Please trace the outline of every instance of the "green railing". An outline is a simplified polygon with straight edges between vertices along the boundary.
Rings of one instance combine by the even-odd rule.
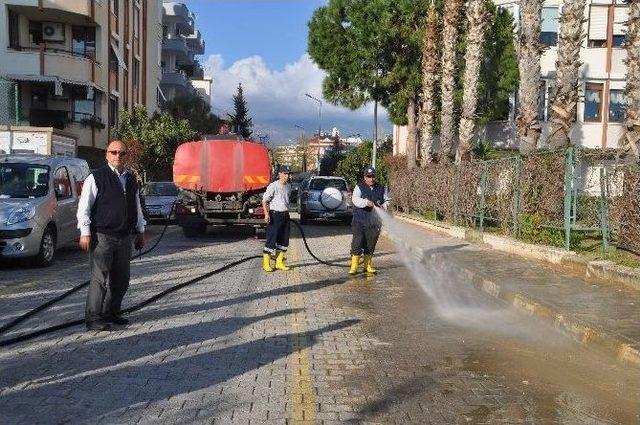
[[[640,253],[640,168],[636,165],[628,165],[613,151],[591,150],[573,147],[560,151],[540,151],[530,155],[511,157],[487,161],[474,161],[457,166],[434,164],[407,172],[404,161],[397,159],[390,162],[390,185],[396,208],[421,215],[427,218],[473,228],[482,233],[487,232],[499,233],[529,242],[562,247],[567,250],[588,251],[599,250],[601,257],[607,257],[614,248]]]

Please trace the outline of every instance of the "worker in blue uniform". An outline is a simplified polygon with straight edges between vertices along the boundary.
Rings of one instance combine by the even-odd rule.
[[[368,274],[373,274],[377,273],[372,260],[380,233],[382,224],[380,218],[373,209],[376,208],[382,208],[387,211],[390,200],[386,186],[381,184],[376,181],[376,170],[372,167],[365,169],[363,181],[359,182],[354,189],[352,196],[353,210],[353,216],[352,227],[353,235],[351,247],[351,265],[349,273],[353,275],[358,273],[359,264],[361,255],[364,255],[364,271]]]

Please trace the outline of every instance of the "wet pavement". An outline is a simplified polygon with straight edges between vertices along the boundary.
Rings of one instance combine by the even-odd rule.
[[[257,259],[172,294],[130,316],[133,323],[112,333],[85,332],[79,326],[0,350],[0,424],[65,423],[246,423],[516,424],[640,424],[640,374],[637,369],[585,349],[543,323],[513,310],[480,291],[471,292],[479,305],[500,313],[501,326],[479,326],[445,318],[403,265],[395,246],[387,239],[381,241],[377,263],[380,275],[348,277],[345,269],[316,264],[306,252],[300,239],[294,238],[288,260],[298,266],[291,272],[262,273]],[[157,250],[133,264],[133,281],[125,302],[129,305],[180,282],[245,256],[259,254],[261,242],[252,238],[249,231],[211,229],[206,237],[186,239],[173,228]],[[62,262],[68,270],[0,270],[4,292],[0,292],[1,323],[86,278],[86,266]],[[305,228],[317,256],[346,263],[350,240],[347,227],[319,223]],[[82,315],[84,290],[15,330],[12,336]],[[454,241],[440,241],[438,246],[454,245]],[[477,321],[485,321],[487,316],[478,313]]]

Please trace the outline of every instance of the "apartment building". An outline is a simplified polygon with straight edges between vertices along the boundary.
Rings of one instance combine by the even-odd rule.
[[[205,42],[202,38],[200,31],[195,28],[195,15],[183,3],[168,1],[163,1],[162,31],[162,51],[161,60],[162,74],[161,87],[164,100],[170,100],[180,95],[195,94],[210,92],[211,80],[205,78],[203,69],[195,56],[204,54],[205,48]]]
[[[627,70],[624,61],[626,57],[624,46],[628,7],[623,0],[586,0],[584,30],[586,35],[580,53],[579,103],[577,109],[576,124],[570,136],[574,144],[590,148],[617,148],[620,140],[624,115],[624,90]],[[549,134],[551,113],[550,102],[553,95],[556,70],[559,19],[562,9],[563,0],[545,0],[542,12],[542,31],[541,40],[545,47],[541,60],[541,72],[543,83],[540,89],[540,114],[543,130],[541,141],[545,140]],[[517,148],[515,117],[517,113],[517,100],[514,93],[514,101],[509,120],[491,123],[484,127],[478,129],[479,137],[506,147]],[[394,127],[394,154],[401,154],[405,152],[407,135],[406,128]],[[519,25],[520,8],[518,0],[494,0],[495,4],[510,11]]]
[[[161,20],[162,12],[161,0],[0,0],[0,120],[0,125],[10,125],[14,128],[49,128],[76,140],[80,156],[99,156],[107,144],[113,129],[118,124],[121,111],[139,105],[145,105],[151,113],[158,108],[160,73]]]

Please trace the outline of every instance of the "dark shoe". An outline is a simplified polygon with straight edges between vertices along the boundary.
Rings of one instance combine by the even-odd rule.
[[[107,331],[111,330],[111,328],[110,324],[103,321],[96,321],[92,322],[86,322],[86,326],[87,330],[96,331]]]
[[[113,317],[105,318],[106,322],[118,325],[125,325],[129,323],[129,320],[120,316],[111,316]]]

